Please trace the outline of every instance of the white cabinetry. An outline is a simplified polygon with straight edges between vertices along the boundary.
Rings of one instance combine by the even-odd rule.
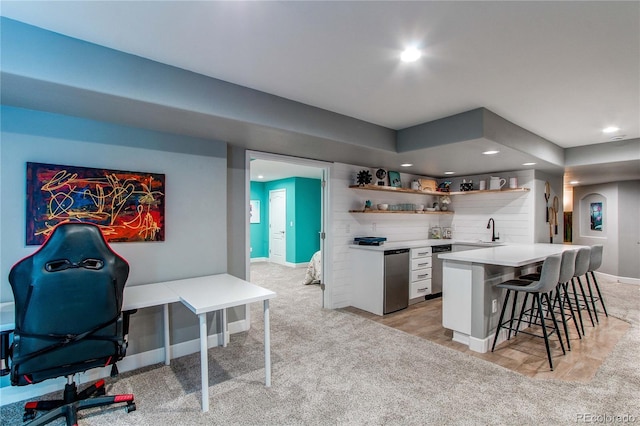
[[[424,300],[424,296],[431,294],[432,259],[432,252],[431,247],[422,247],[420,248],[412,248],[411,251],[410,278],[409,300],[414,303]]]

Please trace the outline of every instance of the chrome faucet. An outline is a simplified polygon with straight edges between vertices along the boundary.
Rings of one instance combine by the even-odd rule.
[[[489,229],[491,228],[491,224],[493,223],[492,236],[492,242],[494,242],[499,239],[499,232],[497,237],[496,235],[495,230],[495,222],[493,218],[490,218],[487,225],[487,229]]]

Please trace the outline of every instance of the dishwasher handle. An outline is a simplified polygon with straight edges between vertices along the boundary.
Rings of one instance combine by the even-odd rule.
[[[405,253],[409,253],[410,250],[408,249],[397,249],[393,250],[385,250],[384,253],[385,256],[390,255],[401,254]]]

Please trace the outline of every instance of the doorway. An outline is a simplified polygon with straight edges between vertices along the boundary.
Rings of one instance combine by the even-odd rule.
[[[248,246],[247,261],[247,275],[252,280],[252,273],[265,273],[264,263],[284,268],[281,273],[273,273],[273,268],[269,269],[272,278],[276,276],[299,276],[294,280],[298,290],[315,292],[322,307],[327,306],[330,299],[330,286],[325,285],[332,269],[324,259],[328,259],[326,227],[328,220],[328,183],[331,163],[252,151],[247,151],[247,165],[248,205],[263,204],[262,220],[258,219],[248,222],[247,242]],[[307,285],[307,277],[312,263],[314,276],[313,285]]]
[[[268,226],[269,230],[269,261],[275,263],[284,265],[286,262],[286,252],[287,248],[286,237],[286,189],[269,190],[269,222]]]

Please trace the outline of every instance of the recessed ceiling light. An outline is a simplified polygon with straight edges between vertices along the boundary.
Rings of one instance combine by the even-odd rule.
[[[258,175],[258,179],[262,179],[265,177],[262,175]]]
[[[529,166],[537,164],[534,162],[529,162],[521,164],[524,166]]]
[[[414,62],[418,60],[421,56],[422,55],[420,51],[414,47],[410,47],[408,48],[407,48],[402,52],[400,57],[403,62]]]
[[[625,135],[620,135],[612,137],[609,139],[612,141],[617,141],[622,140],[627,136]]]
[[[615,126],[610,126],[605,128],[601,131],[604,133],[612,133],[616,132],[620,130],[620,128]]]
[[[451,175],[456,173],[453,171],[445,171],[444,174],[447,175]]]
[[[410,167],[414,165],[411,163],[404,163],[400,165],[402,166],[400,167]]]
[[[579,181],[571,181],[569,182],[571,185],[575,185],[579,183]]]
[[[493,155],[499,153],[499,151],[497,150],[488,150],[490,151],[485,151],[481,154],[488,155]]]

